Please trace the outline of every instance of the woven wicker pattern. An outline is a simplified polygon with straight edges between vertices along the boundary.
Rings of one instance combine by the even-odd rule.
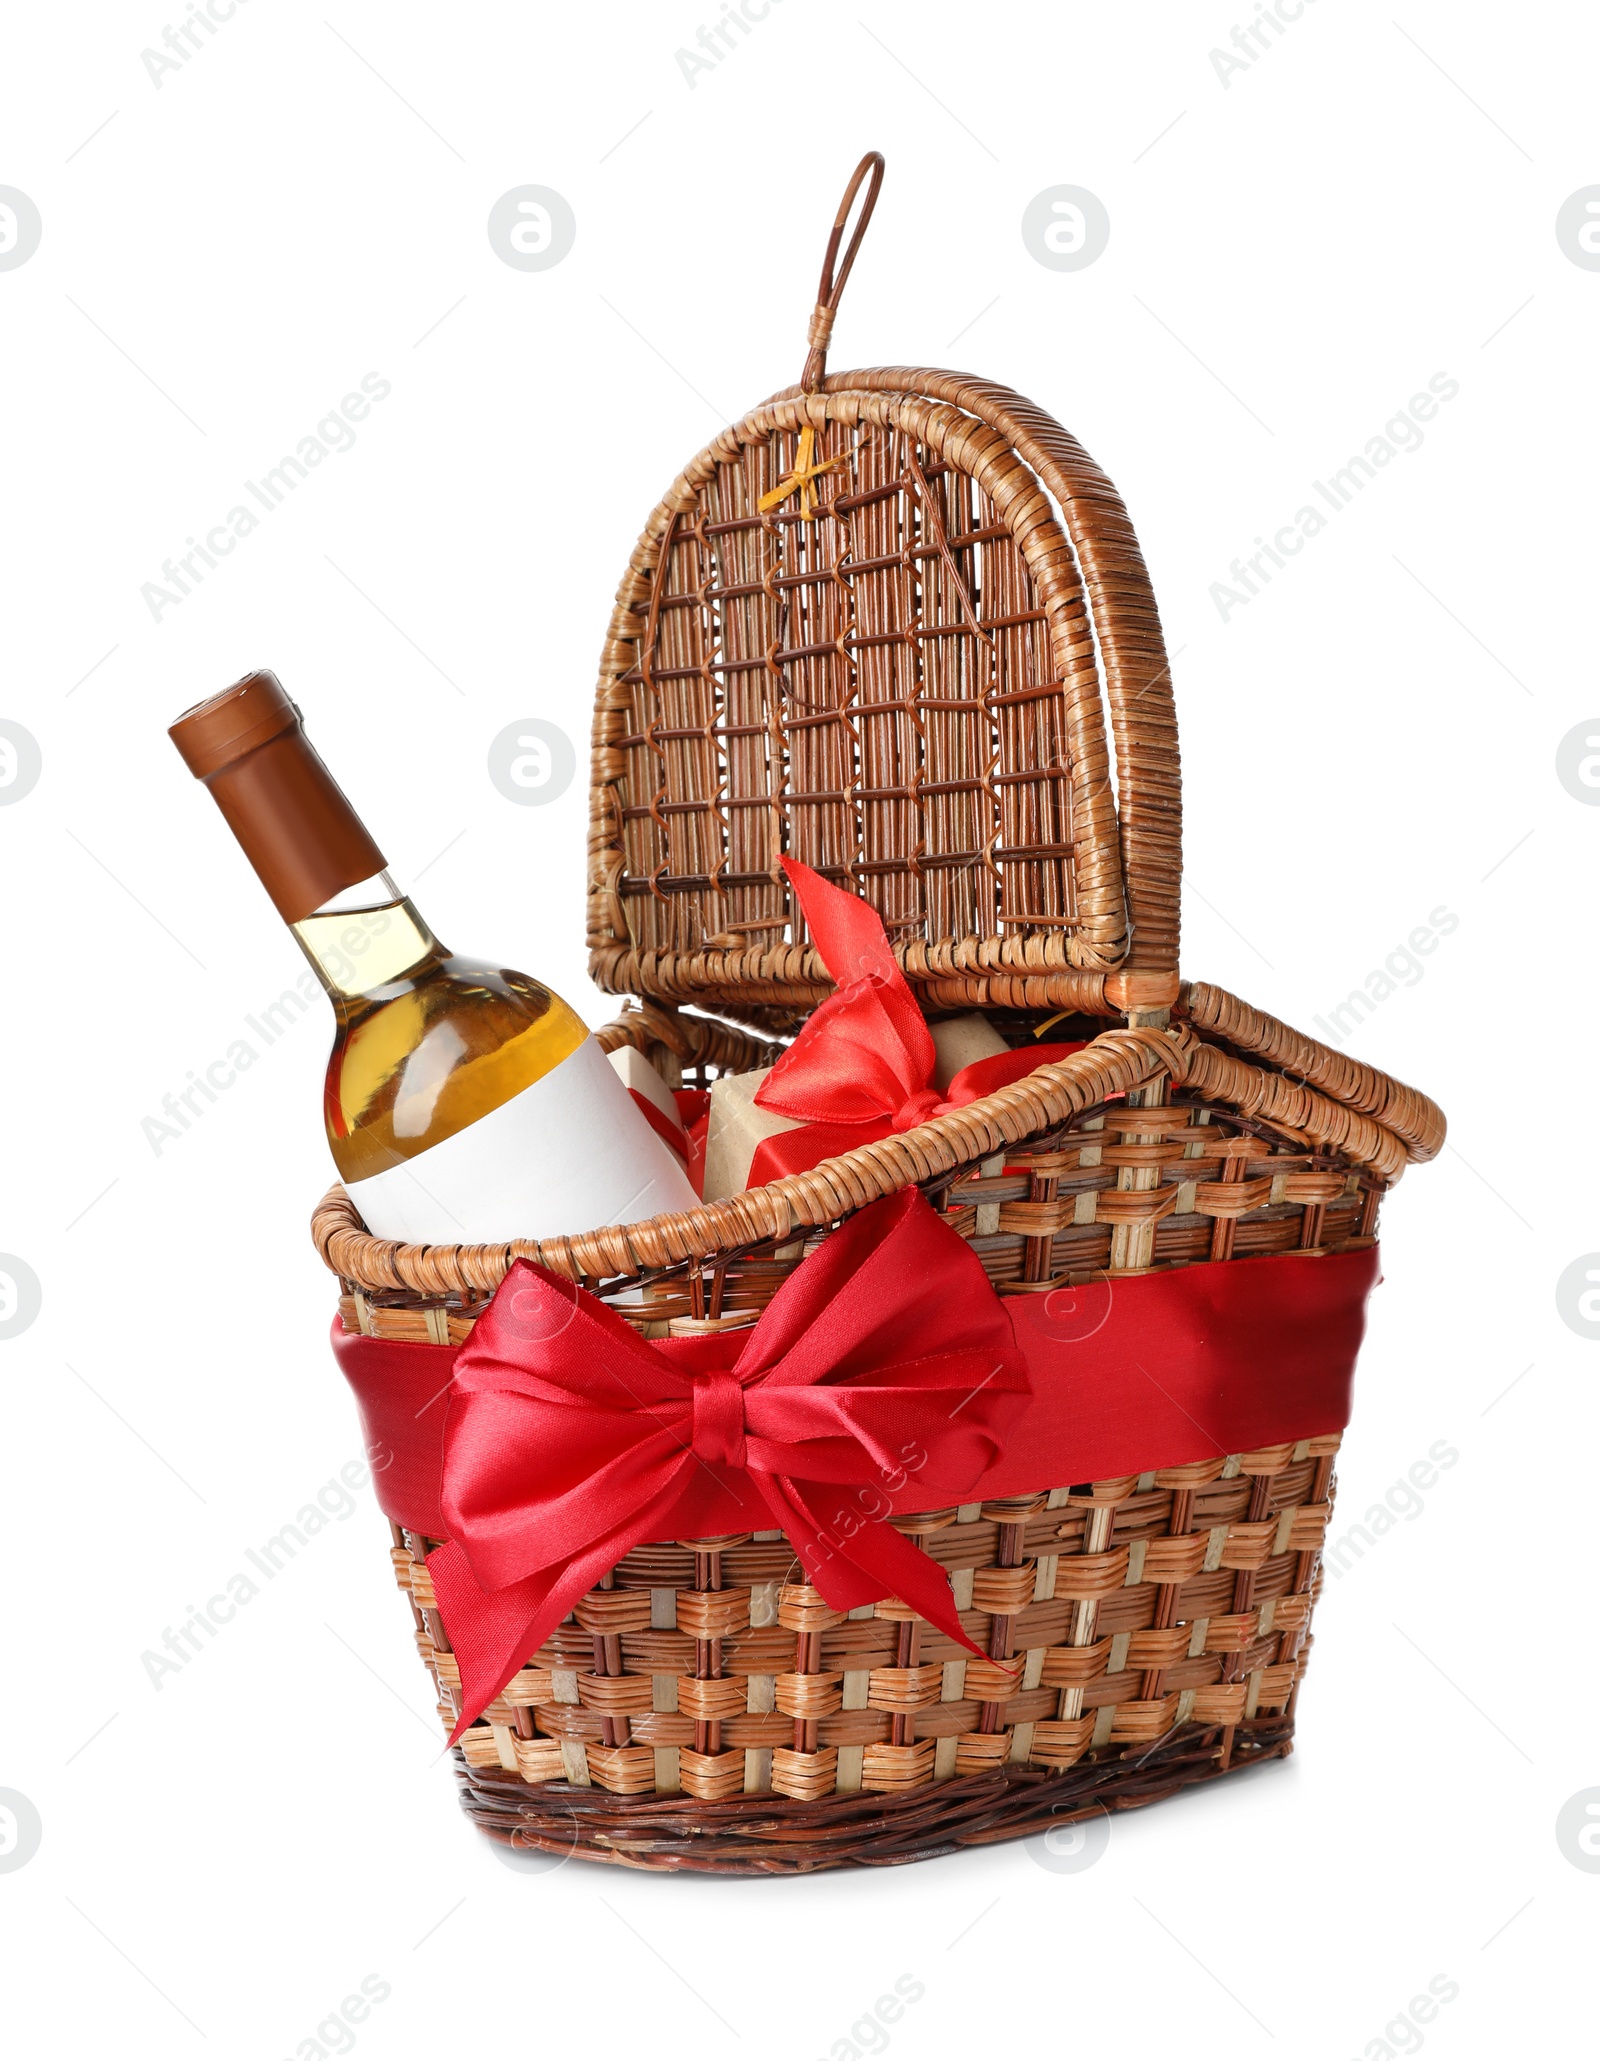
[[[463,1738],[466,1806],[489,1831],[518,1843],[660,1867],[767,1873],[901,1859],[1060,1822],[1063,1813],[1137,1803],[1288,1747],[1332,1492],[1333,1437],[893,1521],[951,1573],[957,1605],[982,1661],[894,1601],[841,1614],[808,1586],[782,1533],[664,1542],[635,1549],[573,1613]],[[926,1192],[978,1255],[1001,1295],[1034,1295],[1154,1267],[1371,1244],[1382,1190],[1405,1156],[1397,1138],[1370,1119],[1182,1032],[1119,1031],[1074,1058],[1080,1091],[1115,1080],[1118,1093],[1054,1116],[1017,1144],[924,1176]],[[353,1228],[339,1190],[319,1215],[318,1239],[365,1269],[340,1301],[346,1327],[388,1337],[464,1342],[493,1282],[445,1288],[436,1271],[449,1262],[508,1264],[505,1248],[458,1254],[386,1245]],[[626,1314],[648,1336],[746,1328],[828,1228],[796,1229],[781,1232],[648,1275]],[[433,1541],[396,1532],[394,1558],[447,1731],[459,1713],[459,1679],[424,1561]],[[644,1049],[710,1043],[698,1020],[657,1008],[621,1020]],[[1367,1150],[1365,1162],[1236,1105],[1307,1117]],[[1217,1071],[1235,1102],[1169,1093],[1189,1068]],[[901,1798],[889,1826],[855,1815],[860,1795]],[[432,1295],[393,1277],[433,1267]],[[835,1199],[843,1161],[831,1163],[819,1191]],[[598,1293],[638,1280],[586,1278]]]
[[[1131,934],[1126,962],[1131,967],[1172,969],[1178,964],[1182,810],[1178,736],[1172,680],[1155,596],[1131,520],[1113,482],[1070,433],[1037,405],[996,382],[924,367],[889,367],[836,375],[824,381],[822,391],[912,392],[953,405],[998,433],[1034,473],[1060,512],[1088,599],[1116,763],[1118,829]]]
[[[827,419],[816,437],[817,460],[827,473],[821,516],[762,502],[794,472],[801,430],[757,422],[709,461],[695,500],[672,513],[657,554],[639,657],[616,681],[621,762],[623,865],[617,884],[637,951],[780,942],[791,918],[773,859],[784,848],[872,901],[893,938],[1081,929],[1097,958],[1116,954],[1123,928],[1119,876],[1094,856],[1115,839],[1108,806],[1087,808],[1090,784],[1105,792],[1104,743],[1083,737],[1082,705],[1096,693],[1080,592],[1053,595],[1048,613],[1029,569],[1066,557],[1058,527],[1014,494],[1009,525],[974,479],[939,455],[967,425],[928,410],[918,437],[892,420]],[[1076,838],[1080,812],[1087,838],[1081,911]],[[1065,666],[1052,654],[1052,615]]]
[[[462,1740],[469,1767],[504,1770],[530,1783],[592,1784],[616,1794],[769,1795],[803,1801],[864,1790],[896,1793],[1012,1765],[1062,1771],[1100,1750],[1151,1746],[1190,1724],[1218,1728],[1225,1761],[1234,1727],[1291,1707],[1304,1662],[1337,1438],[1321,1438],[1148,1474],[894,1520],[949,1572],[964,1629],[989,1658],[977,1659],[893,1601],[841,1614],[807,1586],[781,1532],[638,1547],[587,1598]],[[438,1685],[441,1719],[449,1729],[459,1709],[459,1681],[421,1556],[427,1542],[396,1534],[395,1569],[415,1611],[418,1646]]]
[[[630,1008],[596,1033],[597,1040],[607,1053],[630,1044],[653,1063],[673,1087],[681,1086],[687,1070],[736,1073],[770,1066],[781,1052],[781,1045],[702,1016],[684,1016],[673,1010],[646,1003]]]
[[[802,1801],[757,1793],[710,1801],[683,1793],[618,1795],[591,1784],[529,1784],[497,1767],[458,1770],[464,1807],[480,1827],[503,1844],[653,1870],[742,1875],[796,1874],[851,1865],[880,1867],[921,1860],[1031,1834],[1058,1834],[1065,1823],[1147,1804],[1292,1751],[1293,1718],[1288,1712],[1261,1711],[1232,1725],[1186,1722],[1152,1744],[1093,1749],[1064,1773],[1026,1760],[898,1792],[863,1789]]]
[[[1443,1146],[1446,1125],[1443,1113],[1429,1097],[1342,1052],[1337,1052],[1215,986],[1185,983],[1179,993],[1177,1013],[1201,1031],[1241,1051],[1254,1054],[1334,1100],[1373,1119],[1402,1142],[1411,1161],[1432,1160]]]
[[[888,368],[831,378],[822,393],[781,395],[726,432],[688,467],[650,519],[623,581],[603,659],[594,735],[590,937],[595,978],[616,990],[752,1004],[766,980],[809,981],[808,1004],[827,992],[826,975],[795,934],[777,854],[785,848],[855,887],[881,910],[909,975],[1176,964],[1181,803],[1170,679],[1154,600],[1127,514],[1109,481],[1058,424],[1003,386],[928,369]],[[1119,772],[1114,816],[1100,699],[1102,666]],[[762,509],[792,479],[793,494]]]

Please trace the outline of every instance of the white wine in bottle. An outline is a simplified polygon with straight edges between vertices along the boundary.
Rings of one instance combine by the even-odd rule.
[[[205,784],[330,996],[336,1023],[324,1094],[324,1122],[336,1168],[370,1231],[381,1237],[428,1243],[497,1242],[579,1232],[697,1206],[695,1192],[578,1016],[551,990],[525,974],[449,952],[390,877],[382,855],[306,737],[299,713],[271,672],[247,676],[178,719],[169,732],[190,769]]]

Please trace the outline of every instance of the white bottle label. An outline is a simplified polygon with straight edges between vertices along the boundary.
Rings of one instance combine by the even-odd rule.
[[[491,1243],[572,1234],[698,1207],[699,1200],[672,1153],[653,1131],[592,1036],[551,1072],[460,1132],[399,1165],[345,1185],[369,1230],[379,1237],[419,1243]]]

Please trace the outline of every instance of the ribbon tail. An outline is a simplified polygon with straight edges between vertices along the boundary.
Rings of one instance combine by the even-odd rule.
[[[849,1543],[848,1558],[882,1586],[882,1596],[895,1596],[976,1657],[985,1656],[962,1627],[947,1572],[886,1522],[874,1519]]]
[[[579,1599],[600,1583],[608,1571],[640,1541],[660,1536],[666,1517],[680,1498],[679,1469],[659,1493],[648,1498],[629,1520],[534,1573],[496,1590],[485,1590],[474,1573],[463,1544],[451,1539],[427,1557],[437,1602],[461,1675],[462,1713],[448,1741],[453,1746],[519,1670],[530,1662]]]
[[[448,1741],[453,1746],[536,1652],[577,1601],[596,1584],[617,1555],[609,1541],[497,1591],[484,1591],[475,1578],[460,1543],[450,1540],[427,1557],[439,1609],[461,1672],[461,1715]]]
[[[895,1596],[975,1656],[985,1657],[962,1627],[946,1571],[881,1519],[866,1519],[846,1540],[832,1534],[809,1507],[800,1484],[779,1476],[755,1475],[756,1482],[794,1541],[809,1581],[833,1608],[846,1610]]]
[[[781,861],[813,941],[829,973],[841,992],[862,979],[872,981],[918,1083],[926,1083],[934,1069],[934,1047],[925,1019],[890,945],[882,918],[864,899],[837,887],[800,862],[785,854]]]

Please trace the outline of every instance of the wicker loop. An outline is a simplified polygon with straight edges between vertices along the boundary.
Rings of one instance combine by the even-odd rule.
[[[826,355],[838,304],[877,201],[886,163],[880,151],[866,153],[855,169],[843,195],[829,236],[819,284],[816,305],[808,327],[808,353],[800,384],[805,393],[817,392],[826,373]],[[845,249],[842,263],[838,263],[840,245],[852,205],[869,173],[870,179],[857,221]]]
[[[831,339],[835,316],[834,309],[819,305],[813,311],[808,327],[807,344],[814,349],[825,352]]]

